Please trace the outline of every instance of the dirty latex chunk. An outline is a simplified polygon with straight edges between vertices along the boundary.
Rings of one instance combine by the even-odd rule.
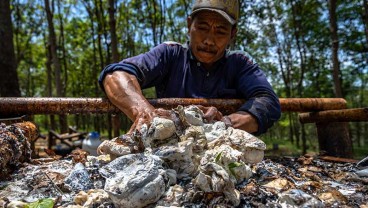
[[[90,176],[88,172],[82,163],[77,163],[72,171],[68,177],[66,177],[64,181],[67,188],[68,187],[70,190],[75,191],[88,190],[92,188],[93,188],[93,184],[90,178]]]
[[[294,189],[290,189],[290,190],[284,193],[280,194],[278,202],[284,206],[297,207],[324,207],[323,203],[319,200],[304,192],[300,190]]]
[[[219,165],[223,167],[227,172],[231,178],[234,183],[239,183],[246,179],[248,179],[252,176],[252,172],[249,166],[247,165],[242,161],[243,157],[243,153],[235,149],[234,149],[228,145],[220,145],[222,146],[217,146],[212,150],[208,150],[206,151],[204,156],[201,161],[201,164],[204,165],[210,162],[214,162]]]
[[[174,122],[171,120],[163,118],[157,117],[155,117],[152,122],[149,128],[147,133],[148,135],[147,136],[151,138],[152,141],[158,140],[162,140],[166,139],[170,137],[176,132],[176,128]]]
[[[204,124],[203,119],[204,114],[203,113],[197,106],[191,105],[184,109],[186,119],[189,124],[196,126],[202,126]]]
[[[104,207],[111,207],[114,205],[113,204],[109,196],[104,190],[100,189],[91,189],[86,192],[82,191],[77,194],[74,198],[74,202],[81,207],[87,208]],[[69,207],[67,208],[71,208],[73,207]]]
[[[104,189],[109,195],[115,205],[119,207],[143,207],[159,200],[160,197],[165,193],[166,185],[169,182],[165,171],[162,166],[162,161],[157,157],[149,155],[137,154],[131,154],[129,155],[121,156],[99,170],[102,176],[106,178],[105,188]]]
[[[192,158],[193,154],[192,149],[193,144],[190,140],[186,140],[188,141],[180,142],[177,146],[171,145],[165,145],[154,149],[153,154],[159,157],[172,169],[179,173],[177,176],[180,180],[187,177],[192,176],[196,173],[197,168],[193,163]]]
[[[111,140],[106,140],[102,142],[99,146],[96,152],[100,155],[108,154],[110,155],[113,160],[117,157],[134,153],[139,153],[143,152],[145,148],[144,147],[142,140],[139,134],[134,134],[130,135],[126,134]]]
[[[225,142],[241,152],[243,152],[243,157],[244,155],[243,161],[247,163],[252,163],[252,164],[261,162],[263,160],[264,154],[264,150],[266,150],[266,144],[261,140],[245,131],[239,129],[235,129],[231,127],[230,126],[227,130],[227,133],[229,135],[225,138]]]
[[[235,189],[235,185],[231,180],[227,171],[220,166],[215,163],[208,163],[205,165],[200,167],[200,172],[197,176],[192,182],[203,191],[206,192],[220,192],[224,194],[226,198],[230,201],[232,205],[237,206],[240,202],[240,195],[239,191]]]
[[[224,122],[204,123],[203,113],[196,105],[186,107],[180,106],[173,110],[174,121],[166,118],[154,117],[150,125],[143,125],[140,130],[125,136],[125,141],[135,141],[133,142],[120,142],[116,139],[110,143],[103,143],[99,148],[101,152],[115,155],[122,164],[118,168],[111,164],[119,164],[115,160],[103,168],[101,172],[107,179],[105,188],[116,205],[123,206],[131,203],[137,206],[144,206],[157,200],[165,192],[165,187],[159,187],[159,183],[163,184],[163,179],[168,180],[171,185],[175,180],[173,176],[180,180],[195,179],[194,185],[205,192],[216,192],[221,193],[234,205],[238,205],[240,201],[239,192],[235,189],[235,185],[251,177],[252,172],[247,163],[256,163],[262,160],[266,146],[262,141],[247,132],[229,127],[228,129]],[[132,156],[133,149],[143,143],[145,156]],[[171,172],[160,175],[164,171],[160,163],[164,161],[164,166],[168,169],[173,170],[175,174]],[[139,187],[130,186],[135,180],[139,181]],[[159,164],[152,162],[155,157],[162,159]],[[149,178],[150,183],[144,184],[145,178]],[[141,195],[148,190],[151,194]],[[144,195],[146,204],[141,202]],[[137,162],[141,160],[146,162]],[[119,152],[115,149],[122,150]]]
[[[184,190],[180,185],[173,185],[175,186],[171,186],[161,199],[156,203],[156,208],[160,207],[164,208],[165,207],[182,207],[181,204],[182,199],[183,201],[185,191]]]
[[[208,142],[211,142],[217,139],[219,139],[223,138],[226,133],[226,126],[224,122],[222,122],[218,121],[213,124],[205,124],[204,127],[205,132]]]

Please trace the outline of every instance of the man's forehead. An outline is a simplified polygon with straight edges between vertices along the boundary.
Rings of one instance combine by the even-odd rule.
[[[198,12],[195,17],[198,22],[204,22],[215,21],[217,25],[227,26],[231,26],[231,24],[221,15],[216,12],[210,11],[205,11],[207,10]]]

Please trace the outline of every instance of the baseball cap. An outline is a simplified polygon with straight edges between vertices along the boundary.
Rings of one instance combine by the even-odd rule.
[[[204,10],[216,12],[220,14],[232,25],[236,24],[238,20],[239,14],[239,0],[195,0],[193,5],[192,10],[191,16],[200,11],[204,11]]]

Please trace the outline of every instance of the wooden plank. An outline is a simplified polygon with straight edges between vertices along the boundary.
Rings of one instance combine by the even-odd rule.
[[[85,132],[79,132],[68,134],[70,133],[63,134],[59,134],[53,130],[51,130],[49,131],[49,135],[48,148],[50,149],[56,144],[56,140],[61,140],[59,141],[71,147],[74,145],[72,141],[67,141],[74,138],[78,138],[78,140],[82,139],[84,135],[88,134]]]
[[[302,123],[306,123],[327,122],[355,122],[368,121],[368,108],[355,108],[351,109],[331,110],[315,112],[303,113],[299,114],[299,121]]]
[[[336,163],[336,162],[343,163],[356,163],[359,161],[354,159],[348,158],[335,157],[331,156],[318,156],[318,158],[319,158],[326,161]]]

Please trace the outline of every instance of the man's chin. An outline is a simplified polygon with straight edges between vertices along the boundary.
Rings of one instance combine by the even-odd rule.
[[[213,60],[215,59],[215,55],[207,53],[203,54],[200,54],[200,56],[196,58],[201,62],[204,63],[210,63],[214,62]]]

